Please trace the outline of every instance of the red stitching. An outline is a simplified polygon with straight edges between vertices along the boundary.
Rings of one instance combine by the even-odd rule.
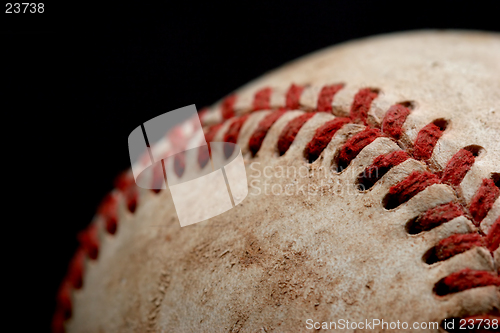
[[[480,233],[464,234],[456,234],[442,240],[424,256],[425,261],[429,264],[439,261],[446,260],[456,255],[464,252],[476,247],[485,247],[492,253],[499,247],[500,239],[500,216],[492,226],[488,234],[484,235]]]
[[[491,228],[487,236],[487,239],[488,249],[492,252],[499,248],[500,244],[500,216],[494,223]]]
[[[400,104],[392,105],[384,117],[381,127],[382,131],[387,134],[395,138],[395,139],[399,139],[402,133],[402,127],[407,118],[410,113],[410,109]]]
[[[346,168],[350,163],[361,151],[364,148],[371,143],[376,139],[382,135],[380,130],[367,127],[365,130],[355,135],[344,144],[340,150],[338,157],[338,167],[340,171]]]
[[[355,96],[350,112],[350,116],[353,122],[357,123],[360,122],[366,125],[368,125],[367,121],[368,113],[370,109],[372,102],[378,95],[378,91],[368,88],[364,88],[359,91]]]
[[[286,97],[286,102],[285,104],[287,109],[298,109],[300,104],[300,98],[302,93],[304,89],[304,87],[293,84],[292,84],[287,92]]]
[[[86,252],[83,248],[79,247],[70,262],[68,271],[67,275],[67,279],[71,286],[76,289],[80,289],[83,284],[83,278],[84,264],[86,256]]]
[[[232,122],[224,135],[224,139],[223,137],[224,142],[235,143],[236,143],[239,135],[239,133],[245,121],[248,119],[249,115],[248,114],[241,117],[237,118]]]
[[[492,207],[494,203],[500,195],[500,189],[496,185],[492,179],[483,179],[482,184],[471,201],[469,210],[473,218],[476,225],[479,225],[481,221],[485,218],[488,212]]]
[[[332,112],[332,102],[334,97],[337,93],[339,91],[343,88],[344,84],[336,84],[332,85],[328,85],[323,87],[319,95],[317,103],[317,111],[320,112]]]
[[[500,286],[500,278],[487,271],[472,270],[467,268],[457,272],[453,273],[444,278],[437,283],[433,291],[438,295],[441,296],[474,288],[488,286]]]
[[[184,150],[185,144],[185,137],[184,132],[180,124],[171,129],[173,130],[168,132],[166,136],[170,141],[172,148],[176,149],[176,150],[180,151]]]
[[[183,131],[180,125],[176,125],[168,135],[173,151],[179,151],[179,153],[174,154],[173,159],[174,171],[179,179],[183,175],[185,168],[185,153],[184,151],[186,143],[185,140],[186,139]],[[232,99],[230,96],[226,100],[229,104]],[[164,159],[166,162],[167,158]]]
[[[223,119],[229,119],[235,116],[234,105],[236,101],[236,95],[230,95],[223,100],[221,107],[221,114]]]
[[[52,321],[52,332],[64,332],[64,321],[72,316],[72,302],[71,294],[73,289],[80,289],[83,285],[83,271],[85,256],[85,251],[81,248],[79,248],[74,255],[69,264],[68,271],[59,288],[56,298],[57,306]]]
[[[71,316],[72,312],[71,291],[72,293],[73,288],[70,282],[65,278],[61,284],[58,290],[56,298],[57,304],[57,309],[58,315],[62,315],[62,318],[67,319]]]
[[[128,171],[126,171],[121,174],[115,179],[115,187],[121,192],[125,199],[127,208],[131,213],[135,212],[137,205],[138,191],[132,173]]]
[[[210,142],[213,142],[214,138],[218,131],[223,125],[223,123],[222,123],[211,126],[205,133],[205,138],[207,145],[207,147],[201,147],[198,151],[198,161],[200,168],[204,168],[207,163],[208,163],[211,152],[210,146]]]
[[[114,234],[116,231],[118,222],[117,215],[117,198],[115,194],[109,193],[103,200],[100,207],[98,211],[104,220],[106,229],[110,234]]]
[[[428,160],[432,155],[435,146],[437,142],[442,135],[446,127],[440,127],[433,123],[430,123],[420,130],[418,134],[414,144],[413,157],[418,160]]]
[[[316,114],[314,113],[305,113],[288,122],[288,123],[282,131],[279,137],[278,144],[278,151],[280,156],[285,154],[294,140],[299,131],[306,122]]]
[[[129,188],[129,190],[125,193],[124,194],[126,202],[127,209],[132,213],[134,213],[136,209],[138,196],[137,185],[136,187],[134,183],[134,186]]]
[[[253,103],[253,110],[255,111],[259,110],[270,109],[270,102],[272,91],[272,89],[268,87],[262,89],[255,93]]]
[[[336,118],[330,121],[329,121],[317,129],[313,138],[307,145],[305,149],[305,156],[310,163],[316,160],[327,146],[336,132],[345,125],[352,120],[349,118]]]
[[[260,149],[261,146],[267,133],[271,127],[286,111],[284,110],[279,110],[268,114],[265,118],[260,121],[257,128],[253,133],[249,140],[249,149],[254,157]]]
[[[410,175],[398,184],[391,187],[388,195],[385,200],[386,204],[385,205],[387,209],[395,208],[409,200],[422,191],[426,188],[434,184],[439,184],[439,177],[432,173],[424,171],[413,171]]]
[[[77,237],[79,241],[81,246],[85,251],[87,253],[88,257],[95,260],[98,256],[99,248],[98,231],[96,223],[91,223],[88,227],[80,232]]]
[[[461,206],[454,202],[450,202],[433,208],[428,210],[420,216],[409,226],[406,228],[413,234],[419,233],[421,232],[430,230],[455,218],[461,216],[465,215],[465,214]]]
[[[165,176],[163,171],[163,167],[161,162],[158,162],[153,165],[152,173],[152,179],[151,183],[152,191],[156,193],[160,193],[159,192],[165,183]]]
[[[114,184],[116,188],[123,192],[126,192],[129,188],[135,184],[135,180],[134,179],[131,175],[129,171],[125,171],[118,175],[115,179]]]
[[[435,249],[435,253],[438,261],[442,261],[451,258],[451,257],[464,252],[475,247],[486,247],[486,239],[482,235],[475,233],[471,234],[456,234],[442,240],[436,245]]]
[[[179,178],[182,177],[183,174],[185,170],[186,164],[185,156],[185,152],[183,151],[174,155],[174,171]]]
[[[248,114],[234,120],[229,127],[227,131],[224,136],[224,142],[232,143],[236,144],[239,134],[240,131],[243,125],[250,115]],[[226,158],[229,158],[233,153],[234,149],[234,145],[224,145],[224,153]]]
[[[64,333],[65,331],[64,324],[65,320],[70,318],[70,315],[65,315],[62,304],[61,305],[57,307],[52,319],[51,330],[54,333]]]
[[[454,155],[450,160],[444,170],[442,178],[442,183],[448,184],[452,186],[458,186],[462,181],[466,174],[470,169],[475,161],[473,153],[465,149],[462,149]]]
[[[373,162],[371,166],[367,167],[363,173],[358,178],[358,183],[365,189],[369,189],[392,168],[400,164],[411,157],[404,151],[396,151],[391,153],[383,155],[378,156]]]
[[[443,183],[458,187],[475,161],[475,155],[465,147],[454,155],[443,170],[441,179],[434,173],[414,171],[406,179],[391,187],[384,201],[385,208],[394,208],[409,200],[424,189],[434,184]],[[67,274],[62,283],[57,296],[57,306],[52,325],[53,332],[64,332],[64,322],[71,314],[71,290],[82,286],[83,266],[86,255],[92,259],[98,258],[99,244],[97,234],[97,225],[93,223],[78,235],[80,246],[70,263]],[[314,136],[304,149],[304,156],[311,162],[317,159],[339,129],[350,122],[368,124],[368,112],[374,99],[378,97],[378,91],[370,88],[360,89],[355,97],[350,110],[350,118],[335,118],[317,129]],[[381,125],[382,132],[377,129],[368,127],[348,140],[341,148],[337,158],[339,166],[346,167],[363,149],[377,138],[386,135],[398,140],[402,134],[402,127],[412,110],[401,104],[395,104],[387,111]],[[435,261],[445,260],[478,246],[487,247],[492,253],[500,246],[500,216],[491,227],[487,236],[479,233],[453,235],[439,242],[431,251]],[[334,84],[323,87],[318,97],[316,110],[301,115],[289,121],[280,134],[278,142],[278,150],[281,156],[288,150],[302,126],[317,112],[332,112],[333,97],[343,88],[343,84]],[[487,285],[499,285],[500,278],[490,272],[466,269],[452,274],[435,283],[434,292],[439,296]],[[267,133],[275,122],[289,109],[298,109],[304,87],[292,84],[287,91],[285,106],[274,110],[260,122],[250,138],[248,145],[253,157],[258,152]],[[455,218],[466,214],[461,206],[455,203],[448,203],[430,209],[409,223],[406,228],[411,233],[427,231]],[[447,126],[447,121],[437,120],[420,130],[414,143],[412,154],[414,159],[427,161],[432,155],[434,148]],[[404,151],[397,151],[392,153],[378,156],[358,179],[359,183],[368,188],[372,186],[393,167],[408,159],[409,155]],[[500,195],[500,190],[492,179],[485,179],[471,201],[469,211],[478,227]],[[234,118],[224,136],[224,142],[236,143],[241,129],[249,114],[235,118],[236,94],[225,98],[221,104],[221,115],[224,120]],[[117,227],[117,193],[110,193],[103,201],[98,210],[108,233],[115,234]],[[125,172],[117,178],[115,185],[124,199],[129,210],[134,213],[137,201],[137,187],[130,172]],[[272,89],[267,86],[256,93],[252,105],[254,110],[270,109]],[[220,123],[209,128],[205,134],[207,143],[211,142],[224,123]],[[158,162],[153,171],[153,183],[164,182],[162,166]],[[208,163],[210,148],[203,153],[200,148],[198,162],[202,168]],[[183,134],[179,126],[168,133],[172,144],[176,146],[178,134]],[[174,163],[176,173],[180,176],[184,172],[185,162],[178,158]],[[225,148],[226,158],[233,154]],[[200,117],[205,117],[206,111],[200,113]]]

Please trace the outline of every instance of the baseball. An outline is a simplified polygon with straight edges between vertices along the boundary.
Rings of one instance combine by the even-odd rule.
[[[57,295],[58,305],[53,321],[53,332],[261,332],[406,331],[451,332],[474,328],[498,332],[500,315],[500,95],[500,35],[494,33],[451,31],[420,31],[377,36],[340,44],[295,60],[243,86],[198,113],[202,129],[197,131],[187,122],[170,131],[154,149],[168,151],[179,137],[195,141],[204,135],[206,142],[227,142],[239,145],[246,172],[247,195],[230,210],[204,221],[181,227],[170,189],[152,190],[138,187],[130,170],[117,178],[115,189],[106,197],[88,228],[79,234],[80,246]],[[181,165],[169,158],[165,164],[182,183],[193,172],[210,167],[206,155],[191,154]],[[209,202],[214,194],[205,188],[197,188],[196,199]],[[149,182],[158,182],[158,173],[151,172]],[[200,207],[192,205],[193,214]]]

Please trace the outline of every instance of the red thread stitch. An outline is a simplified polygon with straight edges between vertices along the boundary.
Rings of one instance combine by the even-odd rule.
[[[152,189],[153,192],[158,193],[164,187],[162,186],[166,186],[165,181],[165,177],[163,169],[163,166],[161,162],[156,162],[152,167],[153,172],[151,185]],[[168,160],[167,158],[163,160],[166,162]]]
[[[407,118],[410,113],[410,109],[400,104],[392,105],[384,117],[381,128],[383,132],[391,136],[396,139],[399,139],[402,133],[402,127]]]
[[[450,160],[444,170],[442,178],[442,183],[448,184],[452,186],[458,186],[472,166],[475,160],[473,153],[465,149],[462,149],[454,155]]]
[[[279,137],[278,144],[278,149],[280,156],[286,153],[299,131],[305,123],[308,120],[313,117],[315,113],[305,113],[291,120],[285,127],[282,131]]]
[[[338,164],[339,172],[346,168],[349,164],[361,151],[364,148],[371,143],[376,139],[381,136],[380,130],[367,127],[365,130],[355,135],[344,144],[340,150],[338,158]]]
[[[337,92],[341,90],[343,88],[343,84],[336,84],[332,85],[324,86],[321,91],[318,98],[317,105],[317,111],[320,112],[332,112],[332,105],[333,99]]]
[[[428,210],[415,221],[411,227],[410,233],[416,234],[417,233],[430,230],[445,223],[465,214],[461,206],[453,202],[441,205]]]
[[[413,171],[408,177],[398,184],[391,187],[388,195],[385,200],[386,204],[385,205],[387,209],[395,208],[402,204],[406,202],[429,186],[439,183],[439,178],[434,174],[429,172]]]
[[[287,92],[286,97],[286,108],[291,109],[298,109],[300,104],[300,98],[302,93],[304,89],[304,87],[293,84],[292,84]]]
[[[308,160],[311,163],[317,159],[321,153],[326,147],[336,132],[345,125],[350,122],[350,118],[336,118],[330,121],[329,121],[317,129],[313,138],[307,145],[305,149],[305,156]]]
[[[138,195],[137,188],[134,183],[134,187],[130,188],[130,190],[125,193],[124,193],[126,200],[126,205],[128,210],[132,213],[134,213],[137,207],[137,201]]]
[[[135,181],[132,174],[127,170],[127,171],[122,172],[120,175],[115,178],[114,184],[116,188],[122,192],[127,192],[127,191],[131,186],[135,185]]]
[[[65,278],[61,284],[58,290],[56,298],[57,304],[57,309],[58,315],[62,315],[63,319],[68,319],[72,313],[72,306],[71,297],[72,287],[70,282]]]
[[[66,316],[60,306],[56,310],[52,320],[51,329],[52,333],[64,333],[65,331],[64,324],[64,320],[69,319],[70,315]]]
[[[267,87],[260,90],[256,93],[255,92],[253,103],[253,111],[268,109],[270,109],[270,101],[272,92],[272,88]]]
[[[458,254],[462,253],[475,247],[485,247],[486,243],[485,238],[479,234],[474,233],[472,234],[456,234],[449,237],[440,241],[435,248],[435,254],[439,262],[450,258]]]
[[[232,143],[236,144],[238,139],[239,133],[244,123],[248,118],[250,114],[248,114],[238,118],[232,122],[224,136],[224,142]],[[234,146],[232,145],[224,145],[224,153],[226,158],[228,158],[232,155],[234,150]]]
[[[138,196],[137,187],[133,176],[131,172],[126,171],[121,174],[115,179],[115,187],[121,192],[125,199],[128,210],[133,213],[137,206],[137,200]]]
[[[229,119],[235,116],[234,105],[236,101],[236,95],[230,95],[224,99],[221,106],[221,110],[222,118],[225,119]]]
[[[254,157],[260,149],[261,146],[267,133],[271,127],[286,111],[284,110],[280,110],[271,113],[259,122],[257,129],[253,133],[249,140],[249,149]]]
[[[174,155],[174,171],[179,178],[182,177],[183,173],[184,173],[186,164],[185,157],[185,150]]]
[[[87,253],[88,257],[95,260],[98,256],[99,246],[97,223],[91,223],[88,227],[80,232],[77,237],[82,247],[85,251]]]
[[[430,123],[420,130],[415,141],[414,146],[413,153],[413,157],[418,160],[428,160],[432,155],[435,146],[437,142],[442,135],[446,127],[444,124],[440,127],[434,123]]]
[[[400,164],[411,157],[404,151],[396,151],[391,153],[383,155],[378,156],[373,162],[371,166],[367,167],[363,173],[358,178],[358,183],[365,189],[369,189],[392,168]]]
[[[474,288],[494,285],[495,286],[500,286],[500,278],[487,271],[479,271],[466,268],[458,272],[452,273],[438,282],[435,286],[434,291],[437,295],[442,296]]]
[[[117,215],[117,199],[115,193],[109,193],[103,200],[99,209],[98,208],[99,213],[103,218],[105,223],[106,229],[110,234],[114,234],[116,231],[118,222]]]
[[[359,91],[356,95],[353,102],[350,112],[350,116],[353,122],[357,123],[360,122],[368,126],[367,119],[368,113],[370,109],[373,100],[378,96],[378,92],[372,89],[368,88],[364,88]]]
[[[487,241],[488,247],[491,252],[495,251],[499,246],[500,244],[500,216],[494,223],[490,229],[488,234],[487,237]]]
[[[170,139],[173,151],[176,152],[173,157],[174,159],[173,164],[174,162],[174,171],[179,179],[183,175],[185,168],[185,151],[186,139],[183,131],[180,125],[173,128],[172,134],[176,135],[170,135],[169,138]]]
[[[83,284],[83,277],[84,263],[86,255],[84,248],[79,247],[70,262],[67,274],[67,280],[71,286],[76,289],[80,289]]]
[[[185,146],[185,140],[186,140],[183,129],[182,129],[181,125],[177,125],[169,132],[167,133],[167,137],[171,144],[172,148],[176,150],[177,151],[183,151]]]
[[[483,179],[482,184],[471,201],[469,210],[473,218],[476,225],[479,225],[486,216],[488,212],[492,207],[494,203],[500,194],[500,189],[497,187],[492,179]]]
[[[213,142],[214,138],[218,131],[223,125],[223,123],[211,126],[206,132],[205,135],[205,142],[207,143],[207,147],[200,147],[199,151],[198,152],[198,162],[200,166],[200,168],[204,168],[207,163],[208,163],[211,152],[210,146],[210,142]]]

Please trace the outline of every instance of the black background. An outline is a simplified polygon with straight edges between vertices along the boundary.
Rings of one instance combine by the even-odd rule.
[[[67,264],[77,246],[75,234],[89,223],[102,197],[112,189],[114,176],[129,166],[127,139],[129,132],[143,122],[159,114],[194,103],[199,109],[214,102],[250,80],[290,60],[327,46],[352,39],[388,32],[426,28],[500,30],[499,10],[493,3],[444,1],[427,4],[420,2],[401,2],[391,5],[378,2],[281,1],[272,3],[242,2],[225,5],[189,3],[179,4],[124,4],[103,8],[102,4],[74,3],[45,3],[45,14],[5,14],[5,7],[1,8],[0,65],[3,153],[3,243],[3,286],[9,299],[3,301],[14,315],[4,320],[19,325],[15,331],[47,331],[55,304],[54,296]]]

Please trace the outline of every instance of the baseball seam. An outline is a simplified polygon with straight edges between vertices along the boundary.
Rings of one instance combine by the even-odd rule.
[[[312,163],[319,158],[337,131],[347,124],[364,125],[365,129],[349,138],[338,150],[332,161],[332,167],[337,173],[345,170],[361,151],[378,138],[386,137],[400,144],[401,150],[378,156],[356,180],[361,191],[369,191],[388,171],[410,158],[428,164],[439,140],[448,127],[449,120],[437,119],[422,128],[411,146],[407,147],[400,142],[403,132],[403,125],[412,111],[413,102],[404,101],[389,108],[381,122],[372,119],[369,113],[373,101],[378,97],[380,90],[372,88],[361,88],[354,98],[348,115],[338,113],[333,107],[335,95],[344,88],[342,83],[322,86],[317,95],[316,105],[313,109],[301,102],[303,94],[310,88],[292,84],[284,94],[269,87],[264,87],[255,93],[252,102],[238,106],[238,95],[232,95],[226,98],[214,109],[200,111],[200,117],[205,127],[205,137],[208,144],[213,141],[218,132],[224,129],[223,142],[237,143],[242,127],[251,116],[260,112],[269,112],[260,121],[250,137],[248,147],[252,158],[257,156],[269,130],[283,115],[292,110],[303,110],[302,114],[290,120],[279,135],[276,149],[279,156],[285,155],[306,122],[319,112],[331,113],[339,116],[317,128],[313,137],[304,148],[303,152],[306,162]],[[477,227],[469,234],[456,234],[442,240],[427,252],[422,259],[428,264],[445,260],[476,247],[488,248],[491,257],[500,244],[500,216],[486,232],[479,227],[500,195],[498,174],[493,174],[491,178],[484,179],[470,202],[466,204],[457,191],[456,201],[434,207],[409,221],[406,226],[409,234],[416,234],[433,229],[462,215]],[[395,209],[411,199],[426,188],[435,184],[445,184],[457,190],[481,151],[481,147],[472,145],[461,149],[453,156],[442,170],[414,171],[402,181],[392,187],[382,201],[386,209]],[[93,223],[78,235],[80,246],[69,265],[68,272],[58,292],[56,312],[53,321],[53,331],[63,332],[64,321],[72,315],[71,291],[83,287],[83,269],[86,258],[97,261],[99,248],[97,223]],[[136,209],[138,192],[130,169],[119,176],[115,182],[116,190],[107,195],[99,207],[97,215],[103,222],[108,234],[115,234],[118,227],[117,205],[123,199],[129,211],[133,213]],[[483,286],[500,286],[500,279],[497,272],[471,270],[467,268],[447,276],[436,282],[433,291],[437,296],[441,296]],[[175,154],[174,169],[178,177],[182,177],[185,167],[184,154]],[[210,151],[200,149],[198,159],[199,168],[207,167]],[[153,174],[153,184],[163,180],[163,174],[157,170]],[[285,101],[283,105],[273,105],[273,99]],[[475,320],[490,315],[463,317]],[[225,157],[230,158],[232,151],[225,151]],[[282,94],[279,99],[272,94]],[[181,131],[176,131],[176,135],[183,135]]]

